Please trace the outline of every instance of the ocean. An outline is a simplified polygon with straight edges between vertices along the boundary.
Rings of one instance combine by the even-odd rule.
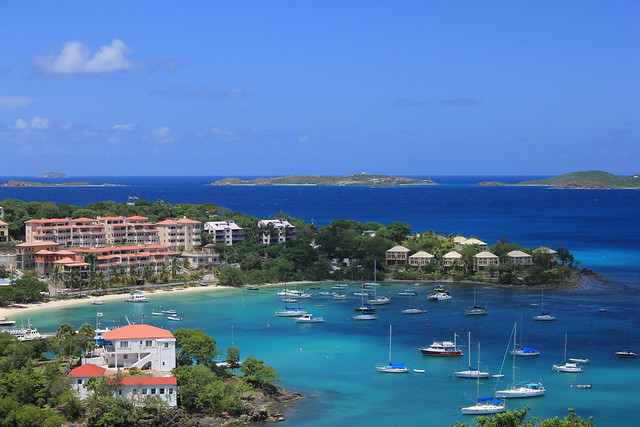
[[[396,294],[413,283],[386,283],[380,291],[392,297],[392,303],[379,309],[379,320],[358,323],[351,318],[359,298],[352,295],[348,301],[336,301],[316,295],[305,304],[309,311],[326,319],[324,324],[296,324],[290,319],[273,317],[273,312],[283,308],[274,288],[263,288],[258,291],[229,290],[173,296],[170,292],[153,293],[149,304],[111,302],[101,306],[77,307],[33,314],[24,319],[46,332],[64,321],[77,326],[96,322],[96,311],[103,312],[102,324],[122,324],[125,317],[140,322],[144,313],[152,324],[170,329],[200,327],[215,338],[223,354],[232,342],[241,349],[242,355],[258,357],[278,370],[283,386],[303,392],[306,398],[286,408],[286,425],[323,426],[332,423],[381,426],[429,425],[446,426],[458,421],[471,422],[473,417],[459,415],[458,408],[476,398],[477,382],[452,377],[453,371],[467,368],[467,347],[463,358],[439,359],[422,356],[418,349],[436,340],[465,339],[470,330],[472,338],[472,364],[476,363],[479,342],[481,367],[511,377],[511,360],[504,356],[514,321],[522,325],[524,345],[538,348],[541,356],[518,359],[517,378],[543,381],[548,392],[544,397],[510,400],[508,408],[531,407],[529,414],[540,418],[564,416],[571,407],[582,417],[594,416],[596,425],[634,425],[638,421],[631,410],[637,400],[627,390],[640,379],[639,361],[616,359],[614,352],[625,347],[639,350],[640,236],[636,219],[640,217],[640,192],[633,190],[558,190],[541,187],[485,187],[473,185],[482,181],[516,182],[540,177],[431,177],[438,186],[382,187],[219,187],[206,185],[221,177],[75,177],[66,181],[105,182],[127,185],[120,187],[32,188],[0,188],[0,200],[6,197],[29,201],[50,201],[80,205],[107,200],[125,202],[130,195],[151,201],[162,200],[168,203],[212,203],[259,217],[270,217],[281,212],[322,226],[337,218],[388,223],[405,220],[415,232],[433,230],[438,233],[479,237],[490,245],[503,237],[527,247],[567,247],[584,267],[595,271],[607,280],[580,288],[545,292],[543,305],[557,317],[556,322],[535,322],[531,317],[540,311],[541,294],[537,291],[499,289],[486,286],[477,287],[477,302],[490,308],[487,316],[465,316],[464,309],[473,304],[473,285],[446,285],[454,297],[451,301],[431,302],[425,299],[433,284],[416,286],[420,295],[410,299]],[[387,362],[389,325],[393,326],[393,360],[427,372],[391,375],[375,372],[374,365]],[[567,356],[590,359],[581,374],[552,373],[551,365],[563,362],[565,333],[568,337]],[[178,324],[150,315],[152,310],[176,309],[185,320]],[[505,385],[493,379],[480,381],[480,393],[484,396]],[[419,315],[404,315],[400,311],[410,305],[421,306],[429,311]],[[593,384],[589,389],[576,388],[576,384]],[[32,181],[39,179],[10,177]]]

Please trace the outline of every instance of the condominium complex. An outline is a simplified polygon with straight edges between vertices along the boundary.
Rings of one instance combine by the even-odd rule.
[[[245,240],[245,231],[232,220],[226,221],[218,221],[206,222],[204,226],[204,231],[212,235],[216,244],[224,244],[227,246],[234,246]]]
[[[260,243],[264,245],[270,245],[282,243],[285,243],[296,238],[296,227],[291,224],[285,219],[271,219],[267,220],[261,220],[257,223],[259,228],[263,229]]]
[[[131,217],[101,217],[94,219],[87,218],[69,219],[34,219],[25,221],[25,235],[27,243],[56,243],[64,247],[87,248],[99,248],[108,246],[127,245],[162,245],[177,251],[195,249],[201,245],[201,222],[188,219],[168,220],[157,223],[150,223],[148,218],[140,216]]]

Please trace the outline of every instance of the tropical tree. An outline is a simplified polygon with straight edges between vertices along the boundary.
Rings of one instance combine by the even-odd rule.
[[[207,335],[201,329],[189,329],[181,328],[173,332],[176,339],[176,347],[178,348],[177,359],[178,365],[184,365],[189,366],[194,364],[198,364],[206,366],[210,368],[215,366],[214,360],[218,356],[219,352],[217,349],[215,339]]]

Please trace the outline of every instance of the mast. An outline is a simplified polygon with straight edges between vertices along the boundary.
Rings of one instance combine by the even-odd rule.
[[[471,362],[471,351],[469,351],[468,354],[468,367],[470,371],[472,369]],[[468,335],[468,347],[470,350],[471,346],[471,334],[469,330]]]
[[[564,350],[564,357],[563,362],[566,363],[567,357],[566,359],[567,342],[567,332],[565,332]]]
[[[392,365],[392,356],[391,358],[392,350],[392,346],[391,342],[392,334],[392,325],[390,325],[389,328],[389,365]]]

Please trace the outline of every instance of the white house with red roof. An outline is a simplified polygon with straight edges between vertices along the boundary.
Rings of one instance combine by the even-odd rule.
[[[122,368],[127,369],[135,367],[144,370],[151,370],[163,372],[168,372],[176,367],[176,341],[172,333],[168,330],[144,324],[137,325],[133,324],[113,329],[103,333],[103,338],[107,343],[102,357],[105,366],[109,368]]]
[[[177,407],[177,394],[178,390],[177,379],[175,376],[169,376],[119,377],[111,376],[109,381],[113,384],[117,381],[118,384],[115,390],[115,396],[132,402],[137,405],[144,405],[148,399],[153,398],[161,400],[166,406]],[[88,382],[93,378],[100,378],[108,375],[108,369],[88,363],[75,368],[68,375],[72,389],[76,391],[81,399],[85,399],[91,395],[91,391],[87,387]]]

